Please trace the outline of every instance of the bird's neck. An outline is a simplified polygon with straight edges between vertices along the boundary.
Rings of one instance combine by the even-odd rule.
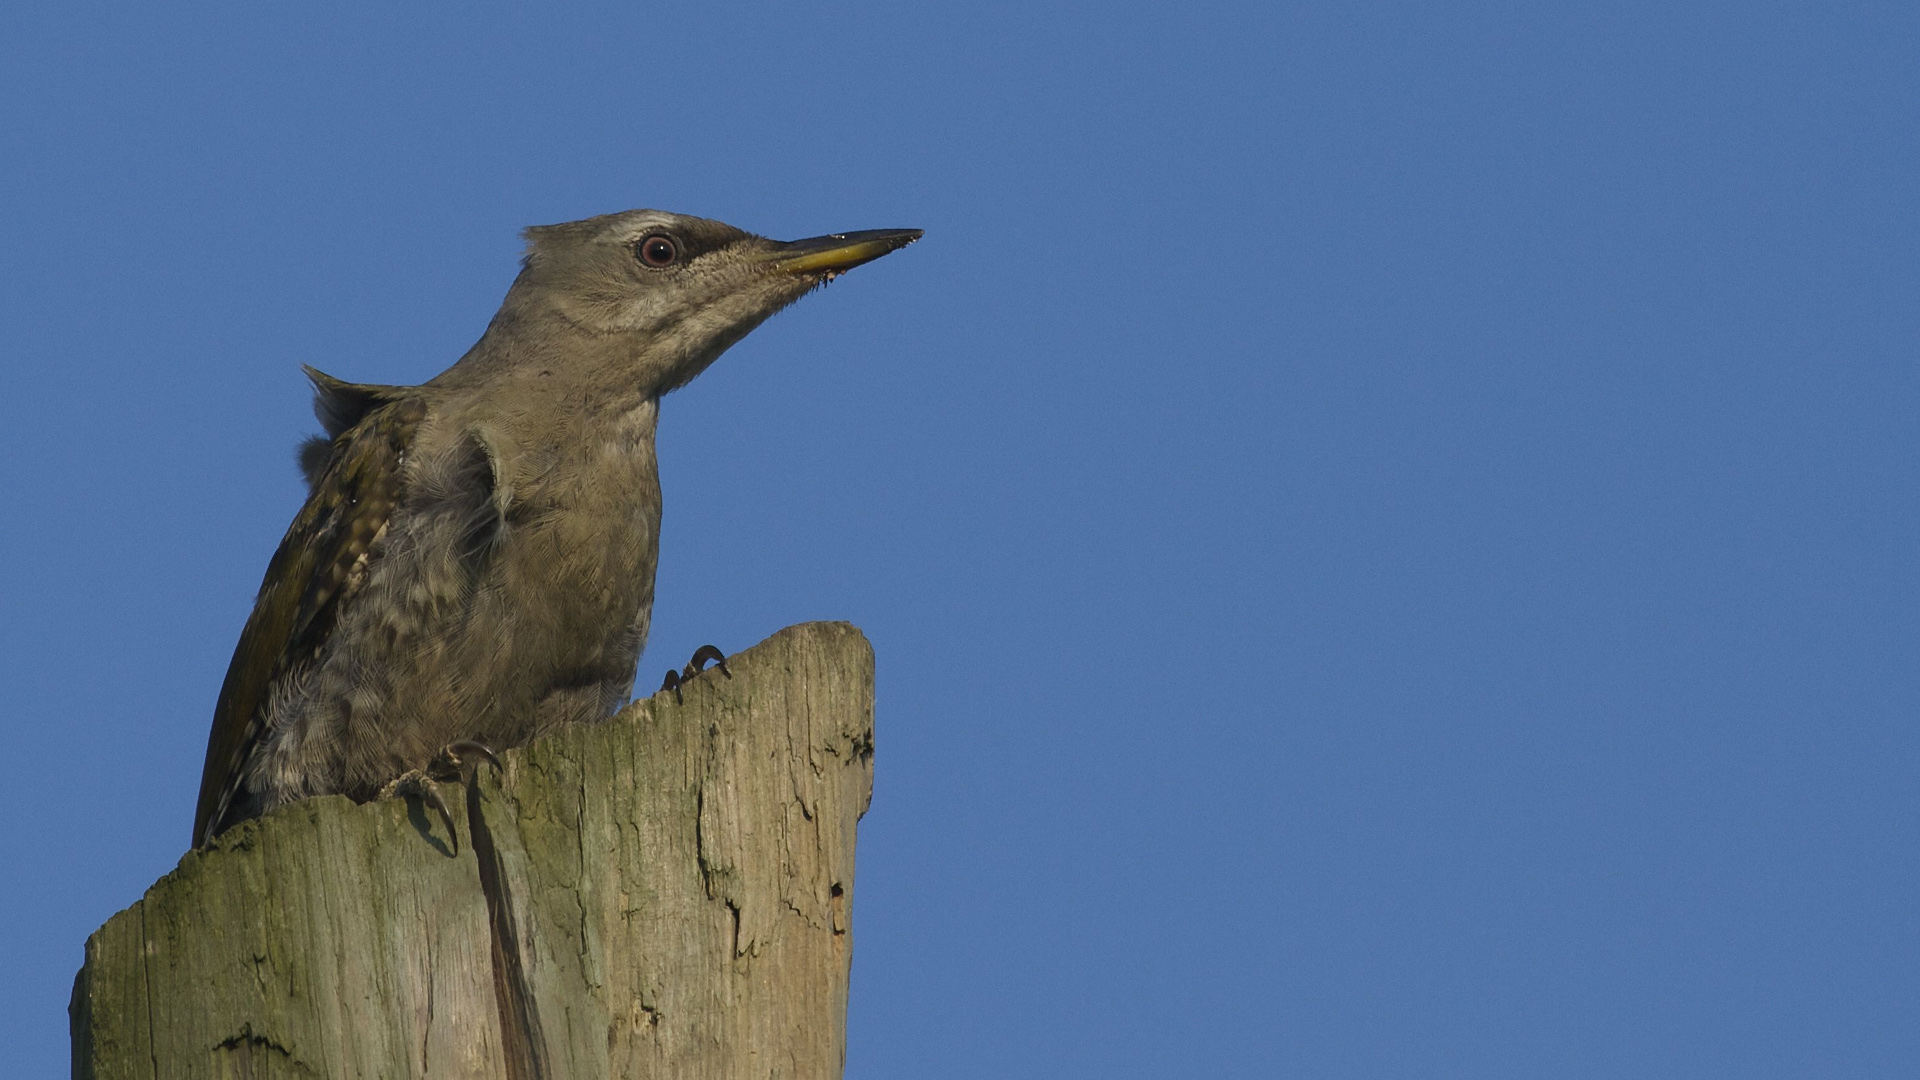
[[[592,333],[550,311],[532,310],[511,303],[502,307],[478,342],[462,358],[428,384],[449,390],[507,395],[529,403],[546,399],[566,402],[567,411],[621,416],[664,393],[664,365],[650,358],[649,342],[640,334]]]

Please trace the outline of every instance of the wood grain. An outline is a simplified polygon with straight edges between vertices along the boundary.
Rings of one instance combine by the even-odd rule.
[[[209,851],[187,854],[176,869],[90,937],[70,1005],[76,1078],[674,1077],[679,1078],[838,1078],[844,1058],[856,822],[871,802],[874,662],[866,638],[844,622],[791,627],[729,661],[731,680],[711,669],[684,687],[684,704],[665,694],[631,705],[605,724],[566,730],[503,757],[504,772],[478,771],[478,809],[500,896],[491,908],[458,785],[442,785],[461,834],[456,847],[439,818],[411,798],[357,805],[339,796],[305,801],[229,830]],[[514,977],[526,991],[519,1022],[500,996]],[[503,975],[502,940],[519,966]],[[519,1039],[517,1066],[502,1056]]]

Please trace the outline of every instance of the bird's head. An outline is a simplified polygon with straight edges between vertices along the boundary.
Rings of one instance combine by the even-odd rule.
[[[508,308],[560,319],[576,333],[630,341],[638,352],[642,376],[662,394],[689,381],[726,349],[772,314],[840,273],[910,244],[923,234],[913,229],[869,230],[787,242],[769,240],[717,221],[653,210],[635,210],[568,223],[528,228],[524,268],[508,299]]]

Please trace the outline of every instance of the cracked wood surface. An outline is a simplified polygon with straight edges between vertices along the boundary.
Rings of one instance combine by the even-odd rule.
[[[568,729],[503,756],[505,772],[478,771],[483,854],[490,841],[523,983],[531,997],[532,1073],[504,1061],[497,940],[458,785],[441,785],[459,829],[457,856],[440,818],[411,798],[357,806],[340,796],[308,800],[229,830],[208,851],[188,854],[137,903],[114,916],[89,939],[70,1005],[76,1078],[255,1078],[543,1077],[830,1078],[842,1074],[856,824],[872,797],[872,650],[857,628],[838,622],[791,627],[729,660],[732,680],[711,669],[686,685],[682,705],[670,693],[632,704],[606,724]]]

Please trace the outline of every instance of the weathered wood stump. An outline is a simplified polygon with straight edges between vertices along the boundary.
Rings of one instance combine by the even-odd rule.
[[[76,1078],[328,1077],[837,1078],[843,1069],[856,822],[871,801],[873,653],[858,629],[839,622],[791,627],[729,661],[732,679],[710,669],[682,690],[634,703],[604,725],[569,729],[503,756],[504,773],[480,769],[472,786],[443,785],[458,837],[416,798],[357,805],[338,797],[308,800],[233,829],[170,873],[90,937],[70,1005]]]

